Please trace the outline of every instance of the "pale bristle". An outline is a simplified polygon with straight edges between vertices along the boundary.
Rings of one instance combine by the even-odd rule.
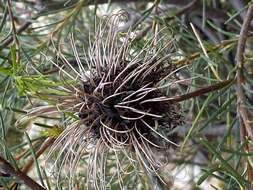
[[[166,101],[167,97],[163,90],[158,85],[173,81],[174,69],[169,60],[169,55],[164,55],[168,50],[172,39],[160,46],[156,45],[162,43],[164,38],[156,38],[161,34],[149,39],[141,50],[134,46],[134,38],[136,30],[130,30],[121,34],[119,26],[126,21],[126,12],[120,13],[103,18],[97,26],[94,40],[90,39],[90,46],[88,51],[84,52],[85,61],[81,60],[72,35],[71,42],[76,62],[75,66],[69,62],[59,50],[58,52],[59,58],[64,64],[64,68],[51,60],[55,66],[59,67],[61,75],[75,81],[69,84],[65,82],[61,89],[69,95],[50,97],[58,102],[55,109],[65,112],[69,112],[79,117],[79,119],[71,123],[58,138],[51,149],[48,160],[54,159],[52,170],[56,172],[59,183],[66,178],[73,189],[75,176],[78,172],[80,161],[86,159],[88,165],[80,166],[87,169],[87,185],[93,189],[106,189],[107,185],[113,178],[117,178],[118,184],[122,187],[124,182],[121,175],[128,172],[123,163],[127,162],[131,164],[138,170],[159,176],[157,170],[164,164],[155,155],[154,150],[165,153],[169,147],[176,148],[178,140],[177,134],[170,132],[181,123],[180,108],[179,104]],[[105,169],[108,163],[109,154],[113,156],[116,165],[115,172],[109,179]]]

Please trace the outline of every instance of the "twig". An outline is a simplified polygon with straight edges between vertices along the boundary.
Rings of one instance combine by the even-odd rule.
[[[196,52],[192,54],[191,55],[180,60],[175,62],[175,66],[176,64],[178,68],[179,67],[185,65],[191,64],[196,58],[200,57],[201,53],[202,52]],[[220,43],[214,46],[209,49],[207,49],[207,53],[209,53],[220,49],[221,48],[227,47],[226,46],[236,42],[240,38],[236,38],[234,39],[221,41]],[[248,33],[247,37],[253,37],[253,33]]]
[[[247,132],[247,135],[251,138],[249,139],[253,140],[253,135],[252,126],[250,126],[250,116],[248,111],[245,106],[246,102],[246,97],[244,93],[243,87],[242,85],[244,81],[243,70],[243,56],[246,44],[247,36],[251,20],[252,20],[253,16],[253,5],[250,5],[247,12],[246,16],[244,20],[238,41],[238,43],[236,55],[236,62],[238,69],[237,67],[236,78],[236,88],[237,98],[238,114],[240,119],[241,125],[242,126],[244,125]]]
[[[167,22],[175,18],[175,16],[178,17],[182,15],[187,13],[188,12],[193,9],[198,1],[199,0],[194,0],[184,6],[174,14],[176,15],[174,16],[165,17],[164,20],[168,21]],[[135,40],[139,40],[140,39],[144,36],[146,35],[146,34],[152,27],[153,26],[149,25],[137,34],[137,37],[135,37]]]
[[[246,96],[242,85],[244,81],[243,70],[243,63],[244,59],[243,56],[245,49],[247,38],[249,36],[247,36],[253,16],[253,6],[252,3],[249,7],[245,18],[240,32],[240,36],[239,36],[237,49],[236,56],[236,63],[237,67],[236,76],[236,83],[237,105],[237,113],[239,117],[241,137],[242,143],[244,142],[247,137],[248,136],[253,142],[253,134],[252,127],[250,122],[250,118],[251,118],[250,114],[246,108]],[[253,179],[253,172],[252,168],[249,162],[248,173],[248,178],[250,182],[251,180],[251,188],[253,185],[252,181]],[[246,147],[244,151],[248,151],[248,147]]]
[[[10,36],[0,44],[0,50],[6,47],[10,44],[12,43],[13,39],[13,35]],[[21,33],[29,27],[32,23],[33,22],[27,21],[29,22],[25,22],[19,29],[18,28],[16,33],[19,34]]]
[[[64,2],[46,3],[42,5],[44,6],[35,16],[30,19],[35,20],[46,12],[51,11],[49,10],[54,10],[55,13],[55,10],[64,8],[64,6],[67,1],[67,0]],[[12,35],[8,37],[5,40],[0,43],[0,50],[5,48],[9,46],[12,42],[14,39]],[[28,21],[24,23],[20,28],[16,29],[16,34],[20,34],[26,30],[32,23],[31,21]],[[83,6],[87,6],[97,4],[101,4],[108,3],[108,0],[99,0],[95,1],[87,1],[87,2],[83,4]],[[167,0],[164,2],[179,5],[184,5],[189,1],[185,0],[179,0],[181,1],[175,0]],[[69,9],[75,7],[75,5],[80,1],[75,0],[68,3],[66,9]],[[112,3],[123,2],[138,2],[138,0],[126,0],[128,1],[120,0],[111,0]],[[153,0],[149,0],[147,1],[151,1]]]
[[[62,9],[64,6],[62,5],[67,5],[66,9],[67,8],[70,8],[74,6],[79,2],[78,0],[74,0],[70,1],[68,0],[64,0],[66,1],[56,2],[58,1],[52,2],[50,3],[46,2],[43,4],[47,9],[48,10]],[[188,0],[163,0],[163,3],[172,4],[182,6],[184,6],[190,2],[192,1]],[[134,2],[132,3],[139,2],[152,2],[155,0],[110,0],[110,3],[129,3]],[[90,0],[85,2],[84,6],[94,5],[94,4],[98,5],[100,4],[104,4],[108,3],[108,0],[98,0],[94,1]]]
[[[54,138],[50,138],[44,142],[36,153],[36,158],[37,158],[44,153],[47,148],[52,145],[55,140]],[[33,157],[32,159],[30,159],[24,167],[23,166],[22,172],[26,173],[29,172],[29,171],[31,168],[34,162],[34,161]]]
[[[13,13],[11,7],[12,7],[11,2],[10,0],[7,0],[8,9],[11,22],[12,26],[12,36],[13,34],[12,38],[13,38],[15,43],[18,45],[17,33],[16,29],[15,24]]]
[[[15,156],[15,159],[16,161],[19,160],[27,154],[30,150],[29,148],[23,151],[19,154]],[[34,147],[35,146],[39,146],[37,145],[41,144],[41,141],[37,141],[32,143]]]
[[[166,21],[168,21],[176,17],[178,17],[184,14],[185,14],[190,11],[194,8],[198,1],[199,0],[194,0],[192,1],[191,1],[186,5],[179,10],[175,13],[175,16],[168,16],[170,17],[165,18]]]
[[[195,97],[197,97],[206,93],[212,92],[226,87],[227,86],[233,83],[234,81],[234,79],[230,79],[230,80],[221,81],[221,82],[205,87],[204,87],[200,89],[186,94],[180,95],[175,96],[171,97],[168,99],[166,100],[173,102],[179,102]]]
[[[12,35],[8,37],[2,42],[1,42],[0,46],[0,50],[4,48],[5,48],[11,44],[14,38],[13,39],[13,35]],[[31,21],[28,21],[26,22],[17,29],[16,30],[16,34],[20,34],[28,28],[32,23]],[[33,17],[32,20],[34,20],[38,18],[40,13],[39,13]]]
[[[46,190],[45,188],[40,185],[24,173],[18,169],[15,170],[11,165],[11,164],[6,161],[5,159],[0,156],[0,171],[6,174],[8,174],[24,182],[24,184],[31,188],[31,189],[36,190]]]
[[[12,27],[12,36],[11,36],[14,40],[14,42],[16,45],[15,49],[17,50],[16,53],[16,63],[19,63],[20,57],[19,51],[20,47],[19,41],[18,41],[16,28],[14,18],[14,14],[13,16],[11,1],[9,0],[7,0],[7,3],[9,15],[11,21]]]
[[[182,66],[183,65],[192,64],[190,63],[201,55],[201,52],[196,52],[192,54],[191,55],[180,60],[175,63],[178,67]],[[235,42],[234,40],[228,40],[230,41],[225,40],[227,41],[223,41],[219,44],[218,44],[211,48],[207,50],[207,53],[210,53],[211,52],[227,46],[228,45]]]

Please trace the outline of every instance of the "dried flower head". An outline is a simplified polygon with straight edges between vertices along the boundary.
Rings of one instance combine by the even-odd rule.
[[[60,69],[61,78],[67,77],[75,82],[68,82],[64,79],[64,85],[58,88],[64,91],[64,95],[51,95],[50,98],[57,102],[56,106],[48,106],[36,112],[42,115],[57,110],[69,113],[72,119],[65,121],[68,125],[53,145],[49,155],[55,160],[53,168],[57,171],[59,182],[65,175],[70,183],[70,189],[74,186],[74,179],[79,167],[81,161],[86,160],[88,165],[82,164],[87,171],[87,181],[88,187],[99,189],[106,189],[107,182],[114,180],[122,187],[124,181],[121,174],[130,173],[129,163],[135,168],[131,171],[140,171],[159,176],[157,170],[165,163],[155,155],[159,153],[165,155],[170,147],[176,147],[178,139],[176,134],[171,131],[181,123],[179,103],[169,102],[168,92],[169,86],[175,82],[174,76],[175,70],[170,61],[170,46],[172,42],[167,39],[158,32],[151,38],[147,39],[141,50],[135,43],[135,37],[137,30],[130,29],[126,32],[120,32],[120,26],[126,22],[126,12],[120,13],[103,18],[97,26],[94,40],[90,40],[90,47],[84,54],[85,60],[81,59],[72,38],[72,46],[76,61],[75,65],[69,62],[59,50],[59,59],[65,66],[61,66],[53,61],[50,61]],[[115,169],[108,172],[107,166],[114,163]],[[53,158],[54,152],[58,156]]]

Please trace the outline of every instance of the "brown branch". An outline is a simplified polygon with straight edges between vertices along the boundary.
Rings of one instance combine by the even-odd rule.
[[[191,64],[196,58],[200,57],[201,53],[202,52],[196,52],[192,54],[191,55],[180,60],[175,63],[178,67],[189,64]],[[220,43],[209,49],[207,49],[207,53],[210,53],[211,52],[227,46],[228,45],[235,42],[235,40],[225,40]]]
[[[194,8],[198,1],[199,0],[195,0],[191,1],[186,5],[181,8],[181,9],[176,12],[175,16],[168,16],[170,17],[165,18],[166,21],[168,21],[176,17],[178,17],[190,11]]]
[[[12,26],[12,33],[15,43],[18,44],[18,40],[16,35],[17,33],[15,25],[15,21],[13,20],[15,20],[13,14],[11,7],[12,7],[11,2],[10,0],[7,0],[8,10]]]
[[[0,44],[0,50],[6,47],[10,44],[11,44],[13,40],[13,36],[10,36]],[[26,30],[32,23],[33,22],[27,21],[29,22],[25,22],[19,29],[18,28],[16,33],[19,34]]]
[[[111,1],[105,0],[86,0],[84,6],[94,5],[94,4],[98,5],[101,4],[105,4],[109,2],[112,3],[127,3],[144,2],[154,2],[154,0],[109,0]],[[49,10],[61,9],[64,8],[63,5],[66,5],[69,6],[65,8],[70,8],[76,5],[79,1],[80,0],[74,0],[70,1],[68,0],[64,0],[66,1],[48,3],[48,2],[43,3],[43,7],[44,6]],[[193,1],[191,0],[163,0],[162,2],[164,3],[178,5],[180,6],[184,6]]]
[[[175,62],[175,66],[176,64],[177,66],[178,67],[185,65],[190,64],[197,58],[200,57],[201,53],[202,52],[194,52],[196,53],[192,53],[191,55],[180,60]],[[226,46],[236,42],[240,38],[233,38],[235,39],[228,40],[224,40],[222,41],[218,44],[214,46],[209,49],[207,49],[207,53],[211,53],[212,52],[220,49],[221,48],[227,47]],[[253,37],[253,33],[252,32],[248,32],[247,37]]]
[[[176,17],[178,17],[188,12],[193,9],[196,4],[198,1],[199,0],[194,0],[188,3],[188,4],[184,6],[175,13],[175,16],[173,16],[165,17],[164,20],[166,20],[168,22],[170,20],[174,19],[176,15]],[[144,35],[145,37],[146,33],[153,27],[150,25],[148,26],[138,33],[136,37],[135,36],[135,40],[140,40]]]
[[[12,7],[11,0],[7,0],[7,3],[9,15],[11,21],[12,29],[12,39],[14,39],[14,43],[16,44],[15,50],[16,48],[16,63],[19,63],[20,57],[19,50],[20,46],[17,36],[17,32],[15,24],[15,19],[12,11]]]
[[[36,153],[36,158],[40,157],[40,155],[42,155],[48,147],[52,145],[55,140],[54,138],[50,138],[44,142]],[[32,159],[30,159],[24,167],[23,166],[22,172],[27,173],[28,173],[32,166],[34,162],[34,161],[33,157]]]
[[[250,124],[250,115],[247,109],[246,108],[246,96],[244,93],[243,85],[244,81],[243,70],[243,56],[246,44],[247,36],[251,21],[253,17],[253,5],[250,5],[248,9],[246,17],[244,20],[240,34],[238,41],[238,43],[236,55],[236,62],[238,69],[237,67],[236,78],[236,88],[237,98],[238,114],[241,124],[244,124],[240,126],[244,125],[247,132],[247,135],[251,138],[249,139],[253,140],[253,134],[252,127]]]
[[[231,80],[227,80],[214,84],[200,89],[186,94],[180,95],[175,96],[168,99],[168,101],[175,102],[179,102],[195,97],[202,95],[206,93],[212,92],[223,88],[233,83],[234,81],[234,79],[229,79]]]
[[[250,120],[251,116],[249,112],[246,108],[246,103],[247,99],[243,88],[244,79],[243,70],[243,64],[244,58],[243,56],[245,49],[247,38],[249,36],[247,36],[253,16],[253,6],[252,3],[249,7],[240,32],[240,36],[239,36],[237,49],[236,56],[236,63],[237,67],[236,76],[236,83],[237,105],[237,113],[239,117],[241,138],[242,143],[247,139],[247,135],[253,142],[253,136],[252,125]],[[249,162],[248,165],[247,170],[248,176],[248,180],[251,181],[251,189],[253,185],[252,181],[253,179],[253,170]],[[245,147],[245,151],[248,151],[249,147]]]
[[[28,148],[26,149],[19,154],[15,156],[15,159],[16,161],[21,159],[23,157],[29,152],[30,152],[30,149]],[[36,141],[36,142],[32,142],[33,147],[34,146],[36,146],[42,143],[39,141],[40,142]]]
[[[41,1],[42,5],[44,8],[39,11],[35,16],[30,19],[35,20],[42,15],[47,12],[54,10],[54,12],[61,9],[69,9],[75,7],[75,5],[80,1],[76,0],[69,2],[69,0],[65,0],[67,1],[50,3],[47,2],[43,3],[43,1]],[[0,50],[5,48],[9,46],[12,42],[14,39],[12,34],[11,36],[9,36],[4,40],[0,43]],[[192,1],[188,0],[179,0],[181,1],[175,0],[164,0],[164,3],[166,3],[178,5],[183,6]],[[31,21],[27,21],[17,29],[16,30],[16,34],[20,34],[30,27],[29,26],[33,23]],[[88,6],[96,4],[103,4],[108,3],[108,0],[97,0],[95,1],[88,1],[84,3],[84,6]],[[111,0],[111,3],[117,3],[121,2],[125,3],[134,2],[139,2],[140,0]],[[62,6],[67,2],[67,7]],[[146,0],[149,1],[154,1],[152,0]],[[187,6],[184,8],[188,9]]]
[[[12,167],[10,163],[8,163],[5,159],[0,156],[0,172],[11,175],[12,176],[22,181],[23,181],[23,183],[29,187],[34,190],[46,190],[45,188],[40,185],[24,173],[21,171]]]
[[[11,35],[1,42],[0,46],[0,50],[4,48],[5,48],[11,44],[13,40],[14,40],[13,35]],[[16,30],[16,34],[20,34],[26,30],[32,23],[31,21],[28,21],[23,24],[17,29]],[[34,20],[38,18],[40,13],[39,13],[33,17],[32,20]]]

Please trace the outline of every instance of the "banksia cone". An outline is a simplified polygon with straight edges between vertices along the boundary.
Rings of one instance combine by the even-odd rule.
[[[70,183],[71,189],[74,185],[74,178],[76,174],[82,160],[87,159],[87,169],[87,183],[90,188],[105,189],[108,181],[117,176],[117,183],[122,187],[124,180],[120,177],[124,173],[129,172],[129,163],[133,165],[135,169],[158,176],[157,170],[165,163],[154,154],[158,153],[166,156],[168,148],[176,148],[178,139],[177,135],[171,131],[181,123],[180,108],[179,103],[169,102],[168,92],[169,86],[175,82],[175,70],[170,61],[170,46],[172,42],[164,37],[158,32],[151,38],[147,40],[141,49],[135,45],[136,30],[130,29],[126,32],[120,32],[120,26],[125,23],[126,14],[122,12],[102,19],[96,29],[94,40],[90,40],[90,47],[84,54],[85,59],[81,59],[72,39],[72,47],[77,62],[73,65],[59,52],[59,57],[64,66],[60,66],[52,61],[60,70],[60,74],[74,81],[68,83],[66,78],[60,89],[64,91],[64,95],[52,95],[47,97],[57,102],[56,106],[49,106],[36,112],[43,114],[57,110],[68,113],[71,117],[65,121],[67,127],[57,139],[49,154],[51,158],[55,159],[54,166],[60,180],[65,175]],[[110,163],[109,159],[115,161],[115,171],[109,171],[105,168]],[[124,164],[127,159],[128,165]],[[52,156],[56,153],[57,157]]]

